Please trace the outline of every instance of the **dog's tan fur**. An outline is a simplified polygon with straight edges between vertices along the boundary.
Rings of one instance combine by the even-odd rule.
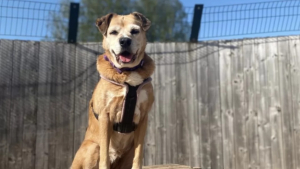
[[[142,157],[143,145],[147,124],[148,113],[154,101],[153,90],[152,84],[148,83],[142,87],[138,94],[139,96],[137,102],[133,121],[138,125],[135,131],[127,134],[124,134],[113,131],[112,123],[120,122],[122,106],[125,96],[125,88],[114,84],[106,80],[102,79],[97,84],[91,100],[89,104],[89,121],[88,126],[84,140],[76,154],[71,167],[73,169],[132,169],[141,169],[142,165]],[[134,86],[141,84],[143,80],[149,78],[152,74],[154,70],[154,61],[145,53],[146,41],[146,32],[150,25],[150,21],[139,13],[132,13],[128,15],[122,15],[110,14],[98,19],[96,23],[100,31],[103,35],[103,47],[105,51],[105,55],[119,68],[126,67],[133,67],[139,64],[139,62],[144,58],[144,66],[134,71],[125,71],[120,74],[115,70],[108,61],[104,60],[103,55],[100,55],[97,60],[97,71],[103,76],[118,83],[128,83]],[[131,50],[136,54],[136,59],[131,63],[124,63],[118,62],[115,55],[112,51],[118,51],[120,47],[118,47],[118,39],[121,37],[128,37],[132,39]],[[129,31],[133,28],[139,30],[139,34],[133,35]],[[110,35],[111,29],[117,29],[119,35]],[[94,115],[93,110],[99,114],[98,121]]]

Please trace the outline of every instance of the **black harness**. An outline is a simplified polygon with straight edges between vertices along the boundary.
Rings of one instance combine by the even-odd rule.
[[[126,88],[126,93],[125,98],[123,104],[122,117],[120,122],[118,123],[114,123],[113,126],[113,130],[122,133],[129,133],[135,130],[137,125],[133,122],[134,115],[137,101],[138,97],[138,92],[146,83],[151,82],[152,79],[150,78],[146,79],[143,83],[137,86],[132,86],[127,83],[123,84],[121,84],[101,76],[101,80],[102,79],[106,80],[116,85],[123,86]],[[98,113],[97,115],[92,107],[95,118],[98,120]]]

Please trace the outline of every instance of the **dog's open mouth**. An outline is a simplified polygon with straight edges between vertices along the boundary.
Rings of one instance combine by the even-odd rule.
[[[125,63],[128,63],[132,61],[133,59],[133,54],[129,53],[131,52],[125,51],[119,54],[119,56],[120,61],[121,61]]]
[[[128,51],[124,51],[117,55],[118,54],[115,54],[114,50],[113,52],[115,55],[117,59],[117,61],[120,61],[124,63],[129,63],[134,61],[135,59],[136,54],[134,54]]]

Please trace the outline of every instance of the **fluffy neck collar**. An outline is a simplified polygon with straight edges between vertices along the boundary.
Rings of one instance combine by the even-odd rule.
[[[130,74],[134,72],[139,74],[143,79],[147,79],[148,78],[153,74],[155,67],[153,60],[146,54],[144,54],[143,63],[143,65],[138,67],[138,68],[127,70],[122,70],[122,72],[120,74],[115,68],[109,61],[105,60],[105,57],[103,56],[107,56],[109,55],[108,53],[104,53],[104,54],[99,56],[97,60],[97,69],[101,76],[105,76],[106,78],[119,83],[125,83],[125,82]]]

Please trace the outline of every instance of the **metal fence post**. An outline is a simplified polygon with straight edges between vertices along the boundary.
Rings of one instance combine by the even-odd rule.
[[[68,43],[76,43],[77,41],[77,35],[78,25],[79,9],[79,3],[72,3],[74,2],[70,3],[70,10],[69,19],[68,36]]]
[[[192,26],[191,31],[190,42],[196,42],[198,41],[198,37],[200,29],[201,22],[203,9],[204,5],[202,4],[196,4],[194,7],[194,13]]]

